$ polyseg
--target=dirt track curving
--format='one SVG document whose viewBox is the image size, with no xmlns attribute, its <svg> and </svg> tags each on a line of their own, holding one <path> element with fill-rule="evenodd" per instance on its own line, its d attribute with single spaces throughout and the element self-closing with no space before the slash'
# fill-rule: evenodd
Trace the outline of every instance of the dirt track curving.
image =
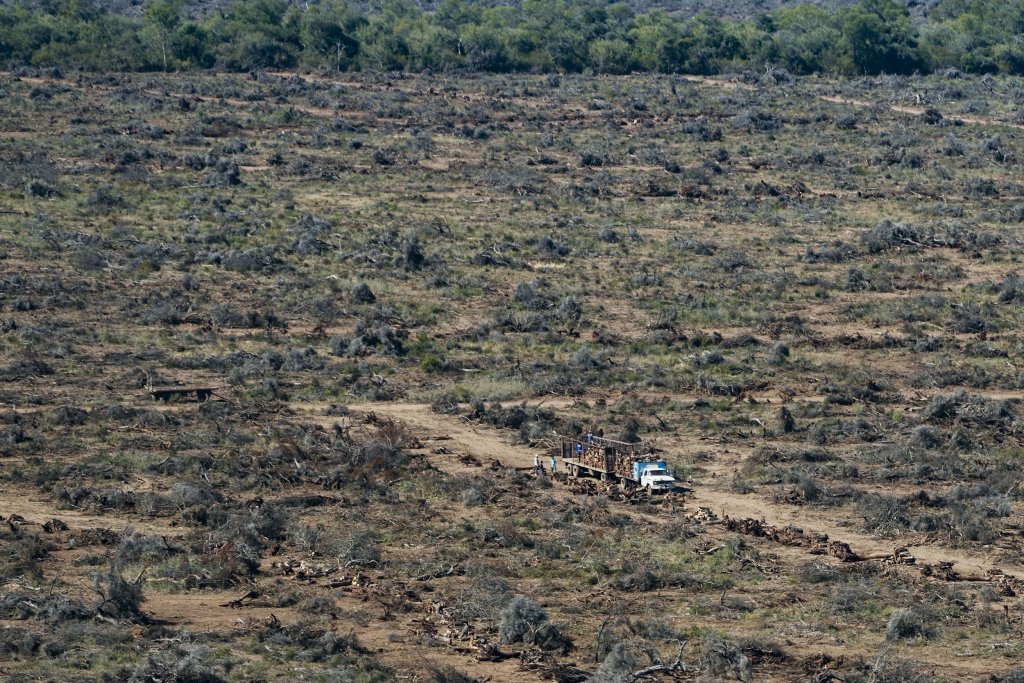
<svg viewBox="0 0 1024 683">
<path fill-rule="evenodd" d="M 830 538 L 848 543 L 861 555 L 879 555 L 891 553 L 897 545 L 906 546 L 919 561 L 929 563 L 954 562 L 958 572 L 979 575 L 994 567 L 1016 576 L 1024 576 L 1024 567 L 1013 565 L 995 565 L 990 557 L 934 544 L 899 543 L 856 531 L 850 528 L 854 521 L 829 511 L 803 506 L 783 505 L 754 494 L 739 494 L 723 490 L 729 473 L 740 464 L 736 454 L 720 454 L 707 468 L 714 475 L 694 484 L 687 496 L 687 508 L 707 507 L 720 516 L 757 519 L 776 527 L 794 526 L 802 528 L 807 532 L 827 534 Z M 426 404 L 388 402 L 354 404 L 352 408 L 356 411 L 381 415 L 406 423 L 416 431 L 425 444 L 444 443 L 451 450 L 470 454 L 485 462 L 496 459 L 507 465 L 525 467 L 532 466 L 534 455 L 542 451 L 511 442 L 508 435 L 490 427 L 472 422 L 462 416 L 437 414 Z M 434 459 L 435 464 L 444 468 L 466 469 L 455 458 L 443 457 Z M 568 407 L 572 401 L 561 399 L 548 404 L 554 407 Z"/>
</svg>

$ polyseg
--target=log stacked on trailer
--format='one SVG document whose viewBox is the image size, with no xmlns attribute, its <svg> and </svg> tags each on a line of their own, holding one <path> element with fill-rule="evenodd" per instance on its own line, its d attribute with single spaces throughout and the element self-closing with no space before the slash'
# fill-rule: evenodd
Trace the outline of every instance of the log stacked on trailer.
<svg viewBox="0 0 1024 683">
<path fill-rule="evenodd" d="M 592 444 L 582 442 L 583 447 L 582 452 L 578 458 L 581 464 L 602 470 L 611 471 L 614 467 L 614 455 L 605 449 Z"/>
<path fill-rule="evenodd" d="M 613 473 L 621 478 L 631 478 L 633 474 L 633 463 L 647 459 L 642 453 L 643 447 L 642 443 L 630 443 L 599 437 L 582 435 L 576 438 L 563 441 L 563 458 L 573 458 L 578 460 L 581 465 L 603 471 Z M 582 450 L 576 451 L 578 445 Z"/>
</svg>

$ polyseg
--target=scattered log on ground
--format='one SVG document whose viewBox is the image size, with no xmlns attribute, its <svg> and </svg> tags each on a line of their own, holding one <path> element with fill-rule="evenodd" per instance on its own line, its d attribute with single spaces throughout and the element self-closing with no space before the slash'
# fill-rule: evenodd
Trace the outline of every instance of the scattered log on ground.
<svg viewBox="0 0 1024 683">
<path fill-rule="evenodd" d="M 459 460 L 462 464 L 475 467 L 482 467 L 482 463 L 479 459 L 474 456 L 470 454 L 466 454 L 459 456 Z"/>
<path fill-rule="evenodd" d="M 255 589 L 238 598 L 219 605 L 222 607 L 229 607 L 234 609 L 238 609 L 246 606 L 246 601 L 251 601 L 262 596 L 261 592 Z"/>
<path fill-rule="evenodd" d="M 897 547 L 890 553 L 858 554 L 848 543 L 830 539 L 825 533 L 805 533 L 801 528 L 790 526 L 780 528 L 752 518 L 737 519 L 726 516 L 719 521 L 708 508 L 701 508 L 687 516 L 690 521 L 707 524 L 720 524 L 730 531 L 768 540 L 788 546 L 806 548 L 811 554 L 827 554 L 845 563 L 877 560 L 900 566 L 917 566 L 922 576 L 952 582 L 988 582 L 996 584 L 1004 596 L 1014 596 L 1024 591 L 1024 579 L 1005 574 L 999 569 L 990 569 L 985 576 L 960 574 L 953 569 L 954 562 L 944 561 L 933 564 L 920 564 L 906 547 Z"/>
<path fill-rule="evenodd" d="M 67 524 L 60 519 L 54 518 L 42 525 L 45 532 L 50 533 L 55 533 L 61 531 L 67 531 L 69 528 Z"/>
</svg>

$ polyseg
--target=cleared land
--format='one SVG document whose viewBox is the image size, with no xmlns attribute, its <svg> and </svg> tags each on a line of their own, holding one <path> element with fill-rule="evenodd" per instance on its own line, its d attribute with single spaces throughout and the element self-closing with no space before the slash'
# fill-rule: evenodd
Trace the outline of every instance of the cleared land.
<svg viewBox="0 0 1024 683">
<path fill-rule="evenodd" d="M 27 72 L 0 79 L 0 622 L 0 675 L 9 680 L 390 680 L 613 681 L 662 663 L 647 679 L 844 681 L 1018 680 L 1022 645 L 1021 372 L 1021 82 L 1013 79 L 944 77 L 781 83 L 684 78 L 311 76 L 298 74 L 80 76 Z M 596 483 L 537 478 L 528 471 L 535 455 L 588 428 L 640 436 L 669 460 L 686 489 L 653 499 Z M 147 387 L 211 388 L 210 401 L 174 395 L 157 402 Z"/>
</svg>

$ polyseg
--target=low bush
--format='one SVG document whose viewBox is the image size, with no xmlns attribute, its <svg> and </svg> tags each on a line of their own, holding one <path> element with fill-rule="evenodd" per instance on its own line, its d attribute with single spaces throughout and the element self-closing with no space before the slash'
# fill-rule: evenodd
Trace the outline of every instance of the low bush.
<svg viewBox="0 0 1024 683">
<path fill-rule="evenodd" d="M 897 609 L 892 613 L 885 630 L 886 641 L 893 641 L 921 636 L 927 638 L 934 636 L 934 630 L 927 624 L 923 615 L 912 609 Z"/>
<path fill-rule="evenodd" d="M 631 683 L 634 679 L 633 673 L 639 668 L 636 658 L 623 642 L 619 642 L 612 647 L 593 676 L 589 679 L 589 683 Z"/>
<path fill-rule="evenodd" d="M 717 680 L 729 680 L 750 681 L 752 674 L 752 663 L 750 659 L 735 643 L 712 636 L 708 636 L 704 641 L 700 656 L 709 674 Z"/>
<path fill-rule="evenodd" d="M 173 650 L 162 652 L 149 652 L 145 660 L 134 668 L 127 683 L 150 683 L 156 681 L 163 681 L 179 683 L 226 683 L 226 679 L 216 672 L 213 653 L 206 648 L 177 646 Z"/>
<path fill-rule="evenodd" d="M 538 646 L 545 650 L 560 650 L 565 654 L 571 647 L 571 639 L 562 635 L 557 627 L 549 621 L 546 613 L 541 606 L 523 595 L 517 595 L 503 608 L 499 616 L 498 630 L 500 642 L 507 644 L 521 643 Z"/>
<path fill-rule="evenodd" d="M 127 581 L 123 576 L 118 566 L 111 564 L 107 571 L 102 573 L 97 573 L 92 576 L 92 588 L 100 597 L 100 603 L 96 606 L 96 611 L 111 618 L 142 622 L 148 621 L 147 615 L 142 611 L 141 606 L 144 601 L 141 585 Z"/>
</svg>

